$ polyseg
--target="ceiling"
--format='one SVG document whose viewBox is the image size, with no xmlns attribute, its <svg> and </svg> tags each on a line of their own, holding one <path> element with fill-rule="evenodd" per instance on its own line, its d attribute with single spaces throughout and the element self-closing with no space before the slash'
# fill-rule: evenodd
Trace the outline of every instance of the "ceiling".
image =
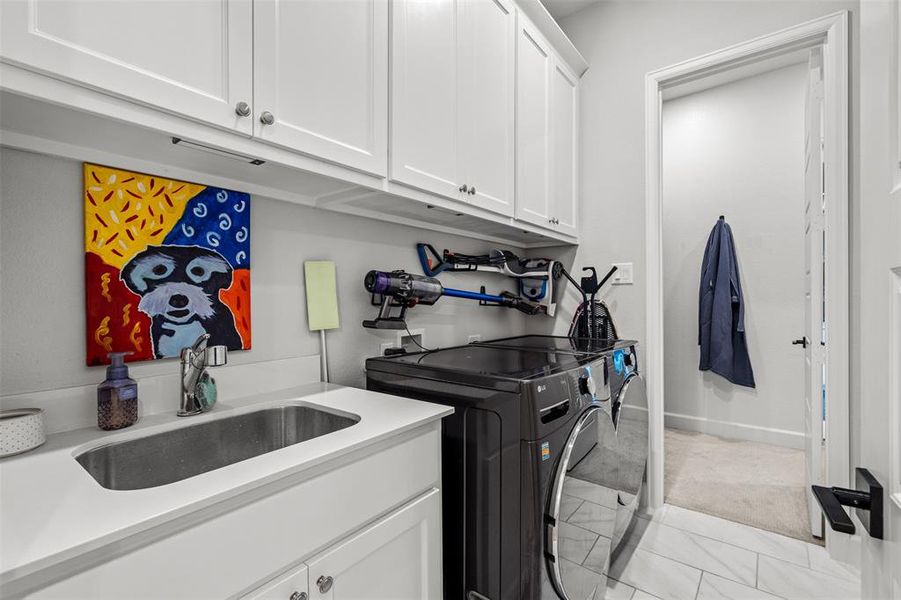
<svg viewBox="0 0 901 600">
<path fill-rule="evenodd" d="M 602 0 L 541 0 L 550 14 L 558 20 L 574 13 Z"/>
</svg>

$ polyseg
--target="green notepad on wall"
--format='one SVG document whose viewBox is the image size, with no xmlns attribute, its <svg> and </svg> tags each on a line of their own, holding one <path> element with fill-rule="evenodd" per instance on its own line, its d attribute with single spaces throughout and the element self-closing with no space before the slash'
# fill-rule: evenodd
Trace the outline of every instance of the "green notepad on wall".
<svg viewBox="0 0 901 600">
<path fill-rule="evenodd" d="M 335 263 L 330 261 L 305 261 L 304 266 L 308 323 L 310 331 L 319 331 L 321 343 L 321 381 L 329 382 L 326 338 L 325 334 L 326 330 L 339 328 L 339 317 L 337 299 L 336 272 Z"/>
<path fill-rule="evenodd" d="M 336 270 L 335 263 L 330 261 L 305 261 L 304 266 L 307 306 L 308 324 L 311 331 L 335 329 L 339 327 L 339 317 L 337 300 L 336 277 Z"/>
</svg>

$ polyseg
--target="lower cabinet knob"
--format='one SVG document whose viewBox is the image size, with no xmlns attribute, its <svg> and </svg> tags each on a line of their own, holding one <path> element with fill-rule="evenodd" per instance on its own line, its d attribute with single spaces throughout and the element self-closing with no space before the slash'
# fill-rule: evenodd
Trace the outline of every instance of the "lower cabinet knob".
<svg viewBox="0 0 901 600">
<path fill-rule="evenodd" d="M 459 189 L 459 191 L 465 193 L 469 193 L 469 189 L 467 184 L 463 184 Z"/>
<path fill-rule="evenodd" d="M 235 111 L 238 116 L 245 117 L 249 116 L 251 113 L 251 109 L 248 103 L 243 101 L 236 104 Z"/>
<path fill-rule="evenodd" d="M 334 582 L 332 576 L 320 576 L 317 580 L 317 585 L 320 592 L 324 594 L 328 592 L 332 587 Z"/>
<path fill-rule="evenodd" d="M 306 592 L 302 592 L 294 591 L 289 598 L 289 600 L 307 600 L 308 596 Z"/>
<path fill-rule="evenodd" d="M 261 113 L 260 118 L 261 123 L 265 125 L 270 125 L 274 124 L 275 120 L 274 116 L 270 111 L 265 111 Z"/>
</svg>

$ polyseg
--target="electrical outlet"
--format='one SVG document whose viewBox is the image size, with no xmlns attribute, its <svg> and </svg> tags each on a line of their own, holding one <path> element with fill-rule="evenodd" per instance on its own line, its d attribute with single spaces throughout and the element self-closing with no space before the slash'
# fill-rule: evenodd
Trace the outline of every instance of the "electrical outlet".
<svg viewBox="0 0 901 600">
<path fill-rule="evenodd" d="M 481 341 L 481 335 L 479 334 L 468 335 L 468 342 L 466 342 L 470 344 L 474 343 L 477 343 Z"/>
<path fill-rule="evenodd" d="M 414 352 L 422 350 L 423 347 L 428 347 L 425 342 L 425 330 L 420 328 L 421 329 L 403 330 L 398 332 L 395 346 L 399 348 L 403 348 L 409 352 Z"/>
<path fill-rule="evenodd" d="M 629 262 L 630 263 L 613 263 L 613 266 L 617 266 L 617 270 L 613 275 L 610 282 L 614 285 L 630 285 L 634 283 L 633 276 L 633 263 Z"/>
</svg>

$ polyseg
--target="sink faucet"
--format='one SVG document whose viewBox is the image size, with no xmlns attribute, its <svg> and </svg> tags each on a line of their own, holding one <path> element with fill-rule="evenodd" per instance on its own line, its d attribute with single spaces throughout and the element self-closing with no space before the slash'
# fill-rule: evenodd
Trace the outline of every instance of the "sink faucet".
<svg viewBox="0 0 901 600">
<path fill-rule="evenodd" d="M 192 346 L 183 348 L 180 353 L 181 363 L 181 401 L 177 416 L 190 416 L 199 414 L 212 408 L 216 401 L 216 392 L 215 381 L 207 371 L 207 367 L 212 367 L 225 365 L 227 361 L 227 347 L 223 345 L 208 346 L 210 335 L 205 333 L 200 336 Z"/>
</svg>

